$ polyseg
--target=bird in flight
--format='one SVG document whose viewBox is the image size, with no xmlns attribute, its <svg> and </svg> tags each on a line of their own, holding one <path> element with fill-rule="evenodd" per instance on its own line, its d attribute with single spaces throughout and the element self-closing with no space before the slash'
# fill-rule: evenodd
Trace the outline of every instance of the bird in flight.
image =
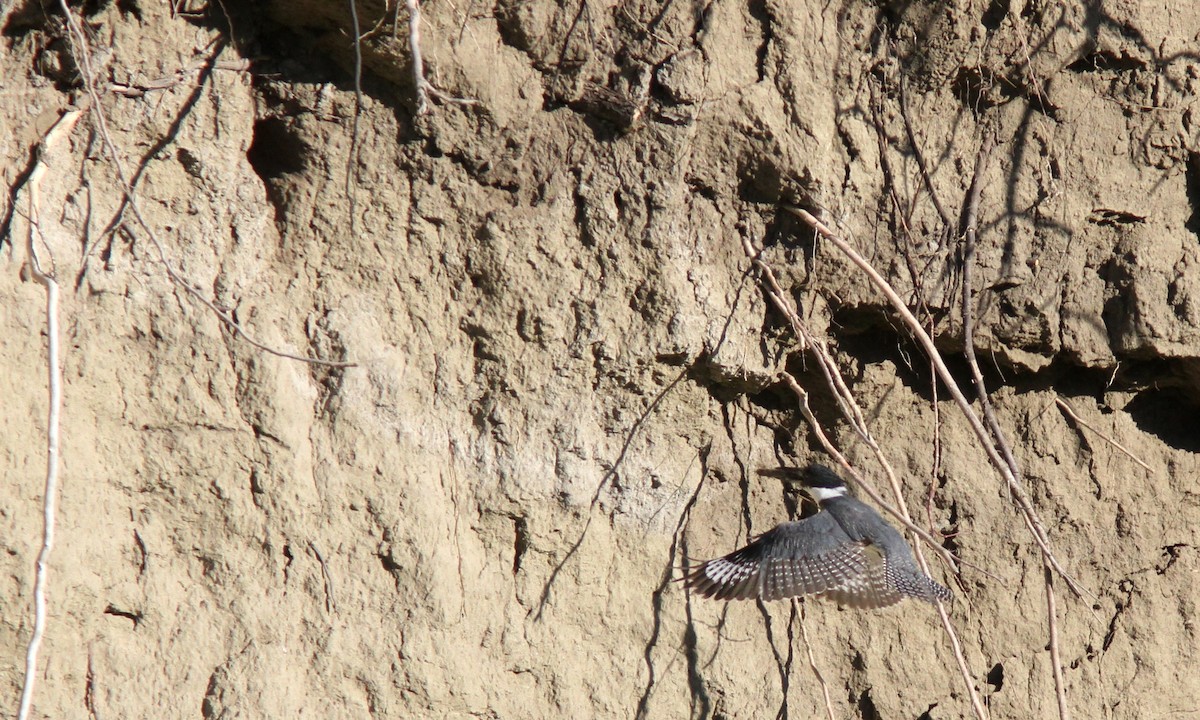
<svg viewBox="0 0 1200 720">
<path fill-rule="evenodd" d="M 720 600 L 739 600 L 759 598 L 765 601 L 810 595 L 827 598 L 854 608 L 879 608 L 892 605 L 907 597 L 933 602 L 952 600 L 952 592 L 925 575 L 919 568 L 906 541 L 880 514 L 851 495 L 844 481 L 829 468 L 815 463 L 800 471 L 791 467 L 759 472 L 796 483 L 818 503 L 819 512 L 805 519 L 781 524 L 753 540 L 750 544 L 725 556 L 704 562 L 682 579 L 685 585 L 705 597 Z"/>
</svg>

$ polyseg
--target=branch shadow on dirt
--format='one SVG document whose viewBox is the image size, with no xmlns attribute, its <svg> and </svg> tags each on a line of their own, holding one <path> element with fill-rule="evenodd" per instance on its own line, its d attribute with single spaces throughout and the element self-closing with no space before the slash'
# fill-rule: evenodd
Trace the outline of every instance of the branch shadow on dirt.
<svg viewBox="0 0 1200 720">
<path fill-rule="evenodd" d="M 152 144 L 137 163 L 129 180 L 129 194 L 124 195 L 117 209 L 98 237 L 83 248 L 83 256 L 75 280 L 75 291 L 80 289 L 88 271 L 90 258 L 95 247 L 102 242 L 107 243 L 101 253 L 101 259 L 107 261 L 112 252 L 112 243 L 116 234 L 125 224 L 131 194 L 136 193 L 139 184 L 150 162 L 175 142 L 185 122 L 199 102 L 214 72 L 218 58 L 229 45 L 228 39 L 222 35 L 214 41 L 209 52 L 198 69 L 194 85 L 165 132 L 158 141 Z"/>
<path fill-rule="evenodd" d="M 535 621 L 540 621 L 551 596 L 552 589 L 562 570 L 583 544 L 589 530 L 603 491 L 616 475 L 634 439 L 641 428 L 669 393 L 683 380 L 689 376 L 698 379 L 696 370 L 705 366 L 709 358 L 716 356 L 726 341 L 728 332 L 750 277 L 750 270 L 746 269 L 742 276 L 728 313 L 722 326 L 721 333 L 711 349 L 706 348 L 695 361 L 685 366 L 653 399 L 631 427 L 614 462 L 598 483 L 588 507 L 588 518 L 579 536 L 561 560 L 556 564 L 544 586 L 536 608 L 531 608 L 527 616 L 532 616 Z M 658 612 L 656 607 L 655 616 L 658 623 Z"/>
<path fill-rule="evenodd" d="M 685 532 L 692 510 L 698 501 L 710 472 L 707 460 L 711 444 L 700 452 L 701 477 L 677 521 L 667 562 L 657 587 L 651 597 L 653 628 L 644 650 L 643 656 L 648 673 L 647 683 L 638 702 L 635 717 L 639 720 L 647 717 L 650 699 L 657 679 L 657 672 L 653 657 L 653 653 L 659 642 L 662 625 L 662 607 L 664 594 L 674 579 L 676 555 L 683 555 L 682 571 L 684 576 L 690 570 Z M 689 690 L 691 695 L 691 717 L 707 718 L 711 713 L 712 703 L 705 687 L 698 660 L 697 635 L 693 624 L 692 611 L 692 599 L 689 591 L 686 598 L 685 609 L 687 619 L 684 632 L 684 653 L 687 664 Z"/>
<path fill-rule="evenodd" d="M 544 586 L 536 608 L 531 608 L 527 616 L 532 615 L 534 621 L 540 621 L 549 602 L 553 586 L 562 570 L 583 544 L 595 516 L 595 512 L 604 489 L 617 474 L 629 449 L 641 428 L 665 398 L 688 374 L 690 368 L 685 368 L 657 394 L 631 427 L 619 452 L 611 467 L 599 481 L 588 508 L 588 518 L 579 536 L 561 560 L 556 564 Z"/>
</svg>

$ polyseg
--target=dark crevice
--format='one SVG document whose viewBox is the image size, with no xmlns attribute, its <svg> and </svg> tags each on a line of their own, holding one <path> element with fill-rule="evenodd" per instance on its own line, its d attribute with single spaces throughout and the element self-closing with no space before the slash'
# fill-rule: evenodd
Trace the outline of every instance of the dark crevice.
<svg viewBox="0 0 1200 720">
<path fill-rule="evenodd" d="M 1010 10 L 1010 0 L 992 0 L 981 19 L 981 23 L 990 30 L 994 30 L 998 29 Z"/>
<path fill-rule="evenodd" d="M 202 703 L 201 708 L 202 717 L 205 720 L 215 720 L 222 714 L 223 706 L 223 697 L 224 693 L 221 687 L 220 680 L 221 672 L 219 667 L 210 677 Z"/>
<path fill-rule="evenodd" d="M 1181 555 L 1183 550 L 1192 547 L 1185 543 L 1177 543 L 1162 547 L 1162 554 L 1163 562 L 1155 567 L 1155 571 L 1157 575 L 1164 575 L 1177 561 Z"/>
<path fill-rule="evenodd" d="M 865 658 L 860 651 L 855 650 L 850 663 L 852 669 L 857 672 L 862 672 L 866 670 L 866 665 Z"/>
<path fill-rule="evenodd" d="M 247 153 L 247 159 L 257 175 L 270 186 L 272 180 L 276 180 L 285 175 L 302 173 L 305 169 L 305 161 L 311 150 L 303 139 L 302 134 L 294 129 L 290 120 L 283 117 L 266 117 L 255 122 L 253 133 L 253 139 Z"/>
<path fill-rule="evenodd" d="M 1121 225 L 1140 224 L 1146 221 L 1146 216 L 1136 214 L 1128 211 L 1106 208 L 1094 208 L 1087 218 L 1087 222 L 1100 226 L 1116 227 Z"/>
<path fill-rule="evenodd" d="M 1126 596 L 1122 599 L 1117 601 L 1114 613 L 1109 622 L 1102 645 L 1102 652 L 1107 651 L 1114 640 L 1120 618 L 1132 606 L 1132 597 L 1135 586 L 1131 580 L 1125 579 L 1120 582 L 1119 588 Z"/>
<path fill-rule="evenodd" d="M 981 66 L 961 67 L 954 81 L 953 86 L 956 95 L 962 99 L 965 107 L 978 115 L 1010 99 L 1017 89 L 1003 77 L 990 68 Z"/>
<path fill-rule="evenodd" d="M 132 622 L 135 629 L 139 626 L 143 618 L 143 614 L 139 612 L 120 609 L 109 603 L 103 612 L 107 615 L 128 619 Z"/>
<path fill-rule="evenodd" d="M 1172 389 L 1156 388 L 1139 393 L 1124 409 L 1140 430 L 1156 437 L 1177 450 L 1200 453 L 1200 433 L 1195 433 L 1195 420 L 1200 414 L 1200 406 L 1187 394 Z"/>
<path fill-rule="evenodd" d="M 523 559 L 529 547 L 528 527 L 526 517 L 512 517 L 514 532 L 514 542 L 512 572 L 514 576 L 519 575 L 522 565 Z"/>
<path fill-rule="evenodd" d="M 1184 227 L 1200 239 L 1200 153 L 1193 152 L 1188 155 L 1185 172 L 1186 196 L 1192 212 Z"/>
<path fill-rule="evenodd" d="M 147 561 L 148 555 L 145 543 L 136 529 L 133 533 L 135 543 L 138 549 L 139 562 L 138 571 L 138 579 L 140 580 L 144 577 L 147 567 Z"/>
<path fill-rule="evenodd" d="M 1028 104 L 1028 108 L 1056 121 L 1059 119 L 1059 108 L 1048 100 L 1049 80 L 1045 81 L 1043 87 L 1028 84 L 1028 80 L 1021 76 L 1009 77 L 987 66 L 962 67 L 953 81 L 953 87 L 956 93 L 962 100 L 965 108 L 979 116 L 989 109 L 1006 104 L 1017 98 L 1023 98 Z"/>
<path fill-rule="evenodd" d="M 142 10 L 139 4 L 136 0 L 116 0 L 116 6 L 123 15 L 130 15 L 140 22 L 144 20 Z"/>
<path fill-rule="evenodd" d="M 756 51 L 756 63 L 757 81 L 762 83 L 766 78 L 766 61 L 774 35 L 769 11 L 765 0 L 751 0 L 747 7 L 749 14 L 759 22 L 762 40 Z"/>
<path fill-rule="evenodd" d="M 389 573 L 395 573 L 401 569 L 401 566 L 394 560 L 390 554 L 386 553 L 379 553 L 377 556 L 379 559 L 383 568 Z"/>
<path fill-rule="evenodd" d="M 0 36 L 19 38 L 33 31 L 46 30 L 50 25 L 50 18 L 55 16 L 52 10 L 45 7 L 45 3 L 32 0 L 26 0 L 26 2 L 13 5 L 9 10 L 7 21 L 0 30 Z"/>
<path fill-rule="evenodd" d="M 581 245 L 586 248 L 590 248 L 596 246 L 596 236 L 592 229 L 587 208 L 587 201 L 580 190 L 584 185 L 581 168 L 573 168 L 571 172 L 573 179 L 574 226 L 578 228 Z"/>
<path fill-rule="evenodd" d="M 870 690 L 865 690 L 860 695 L 857 701 L 857 705 L 860 717 L 864 720 L 882 720 L 882 717 L 878 711 L 870 695 Z"/>
<path fill-rule="evenodd" d="M 945 529 L 941 531 L 942 541 L 942 546 L 948 551 L 956 556 L 960 554 L 960 548 L 957 542 L 957 536 L 960 528 L 959 505 L 957 501 L 951 501 L 949 505 L 949 510 L 948 517 Z M 939 478 L 939 489 L 945 486 L 945 482 L 944 478 Z"/>
<path fill-rule="evenodd" d="M 1005 677 L 1005 673 L 1004 666 L 1000 663 L 996 663 L 989 671 L 986 677 L 986 681 L 992 688 L 993 693 L 999 692 L 1003 688 Z"/>
<path fill-rule="evenodd" d="M 284 580 L 284 584 L 287 584 L 290 574 L 290 569 L 294 559 L 290 544 L 285 543 L 282 552 L 285 559 L 285 564 L 283 568 Z"/>
<path fill-rule="evenodd" d="M 1094 51 L 1086 53 L 1079 59 L 1067 65 L 1065 69 L 1069 71 L 1078 73 L 1110 71 L 1115 72 L 1128 72 L 1145 69 L 1147 63 L 1142 59 L 1110 51 Z"/>
<path fill-rule="evenodd" d="M 280 438 L 272 433 L 259 422 L 253 422 L 251 425 L 251 429 L 256 439 L 256 440 L 267 439 L 281 446 L 286 444 Z M 235 321 L 237 320 L 236 315 L 234 317 Z"/>
</svg>

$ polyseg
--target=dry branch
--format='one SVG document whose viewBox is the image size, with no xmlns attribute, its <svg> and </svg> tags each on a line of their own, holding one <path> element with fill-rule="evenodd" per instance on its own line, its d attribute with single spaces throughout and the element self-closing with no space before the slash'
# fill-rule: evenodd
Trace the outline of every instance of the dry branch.
<svg viewBox="0 0 1200 720">
<path fill-rule="evenodd" d="M 836 718 L 827 684 L 816 663 L 815 657 L 805 623 L 805 607 L 803 601 L 793 598 L 792 601 L 793 607 L 799 606 L 798 610 L 799 622 L 803 639 L 806 647 L 806 651 L 810 667 L 820 686 L 826 710 L 830 720 L 836 720 Z"/>
<path fill-rule="evenodd" d="M 952 569 L 957 570 L 956 558 L 930 534 L 913 523 L 904 500 L 900 485 L 890 464 L 872 435 L 854 396 L 837 370 L 824 342 L 814 338 L 796 312 L 787 301 L 770 266 L 763 261 L 751 242 L 746 238 L 742 246 L 760 272 L 767 293 L 778 310 L 787 317 L 801 343 L 813 351 L 827 384 L 837 400 L 842 413 L 856 433 L 869 445 L 888 477 L 899 508 L 894 508 L 886 502 L 833 444 L 813 414 L 808 402 L 808 394 L 790 374 L 784 372 L 782 376 L 798 398 L 801 411 L 814 434 L 830 456 L 836 459 L 852 480 L 871 500 L 895 517 L 945 559 Z M 988 716 L 976 689 L 956 631 L 943 604 L 938 600 L 939 617 L 948 638 L 977 720 L 987 720 Z M 914 548 L 922 570 L 929 576 L 930 569 L 919 544 Z"/>
<path fill-rule="evenodd" d="M 1055 402 L 1057 406 L 1071 418 L 1075 423 L 1090 430 L 1098 436 L 1115 447 L 1150 473 L 1154 475 L 1154 470 L 1145 462 L 1138 457 L 1130 450 L 1113 438 L 1107 435 L 1085 421 L 1076 414 L 1070 405 L 1061 398 L 1056 398 Z"/>
<path fill-rule="evenodd" d="M 963 231 L 964 245 L 962 257 L 962 293 L 961 304 L 964 339 L 964 350 L 987 426 L 993 436 L 996 445 L 1013 475 L 1019 480 L 1022 476 L 1019 465 L 996 416 L 974 350 L 973 312 L 971 308 L 972 272 L 976 243 L 978 207 L 981 196 L 983 175 L 992 147 L 992 139 L 984 139 L 977 154 L 972 181 L 968 194 Z"/>
<path fill-rule="evenodd" d="M 37 559 L 34 593 L 34 626 L 27 649 L 24 678 L 17 720 L 26 720 L 29 716 L 37 674 L 37 660 L 45 630 L 47 610 L 46 594 L 50 557 L 54 543 L 57 507 L 60 412 L 62 402 L 58 307 L 59 289 L 52 270 L 48 271 L 43 267 L 37 248 L 41 235 L 40 218 L 40 183 L 48 168 L 46 157 L 50 149 L 72 131 L 83 111 L 80 107 L 66 111 L 42 139 L 36 151 L 37 161 L 26 183 L 29 206 L 27 244 L 28 268 L 31 276 L 45 288 L 47 304 L 46 315 L 48 388 L 49 392 L 47 434 L 47 464 L 43 503 L 43 543 Z"/>
<path fill-rule="evenodd" d="M 1011 446 L 996 416 L 976 357 L 973 334 L 974 314 L 971 308 L 972 282 L 972 271 L 976 244 L 978 211 L 986 165 L 993 145 L 992 137 L 985 138 L 978 150 L 971 184 L 967 198 L 963 232 L 964 243 L 962 261 L 962 318 L 964 338 L 964 351 L 988 428 L 1012 476 L 1020 480 L 1022 473 Z M 1049 555 L 1042 555 L 1048 622 L 1049 648 L 1060 720 L 1070 720 L 1058 642 L 1056 607 L 1053 585 L 1053 573 Z"/>
<path fill-rule="evenodd" d="M 421 47 L 420 27 L 421 17 L 419 0 L 406 0 L 406 4 L 409 14 L 409 42 L 413 79 L 416 96 L 416 115 L 420 116 L 429 112 L 428 100 L 430 97 L 447 102 L 469 105 L 478 104 L 476 99 L 453 97 L 434 86 L 425 76 L 423 57 Z"/>
<path fill-rule="evenodd" d="M 1059 562 L 1050 547 L 1046 531 L 1027 494 L 1001 456 L 991 439 L 989 433 L 961 391 L 933 342 L 893 288 L 861 254 L 804 209 L 787 207 L 788 211 L 801 218 L 823 238 L 829 241 L 865 273 L 872 283 L 887 299 L 925 351 L 936 369 L 939 378 L 947 388 L 979 440 L 989 459 L 1010 488 L 1026 523 L 1043 554 L 1077 596 L 1092 596 L 1069 575 Z"/>
<path fill-rule="evenodd" d="M 1070 714 L 1067 703 L 1064 677 L 1058 638 L 1058 633 L 1056 603 L 1053 585 L 1054 576 L 1053 571 L 1048 562 L 1043 557 L 1044 579 L 1048 624 L 1048 644 L 1053 675 L 1055 683 L 1058 711 L 1060 720 L 1069 720 Z"/>
</svg>

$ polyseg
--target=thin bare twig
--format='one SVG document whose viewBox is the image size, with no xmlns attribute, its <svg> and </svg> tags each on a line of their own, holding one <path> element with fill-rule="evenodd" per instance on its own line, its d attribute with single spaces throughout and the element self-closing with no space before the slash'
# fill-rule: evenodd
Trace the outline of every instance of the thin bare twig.
<svg viewBox="0 0 1200 720">
<path fill-rule="evenodd" d="M 58 472 L 61 405 L 62 401 L 59 333 L 59 288 L 52 271 L 44 269 L 36 247 L 41 236 L 40 217 L 40 183 L 48 168 L 46 158 L 47 152 L 74 129 L 83 110 L 77 107 L 66 111 L 38 144 L 36 164 L 26 184 L 29 202 L 27 245 L 28 267 L 32 277 L 46 289 L 47 372 L 48 377 L 47 465 L 43 501 L 43 543 L 36 562 L 34 628 L 27 648 L 24 678 L 17 720 L 25 720 L 29 717 L 37 674 L 37 661 L 46 626 L 47 606 L 46 595 L 50 556 L 54 545 L 58 492 Z"/>
<path fill-rule="evenodd" d="M 91 110 L 105 147 L 120 182 L 122 192 L 136 219 L 156 248 L 163 268 L 170 279 L 216 315 L 219 320 L 244 340 L 260 350 L 276 356 L 316 365 L 335 368 L 354 367 L 356 363 L 324 360 L 280 351 L 256 340 L 230 315 L 220 309 L 201 292 L 183 279 L 175 270 L 168 259 L 163 245 L 141 211 L 137 197 L 130 183 L 119 154 L 108 130 L 107 118 L 100 101 L 86 38 L 65 0 L 59 1 L 67 21 L 72 52 L 91 101 Z"/>
<path fill-rule="evenodd" d="M 972 271 L 976 244 L 978 211 L 986 165 L 993 145 L 992 137 L 988 136 L 982 142 L 977 153 L 973 176 L 967 199 L 963 230 L 964 244 L 962 263 L 962 318 L 964 338 L 964 354 L 968 362 L 987 425 L 1013 477 L 1021 480 L 1022 472 L 1011 447 L 995 414 L 975 353 L 973 335 L 974 314 L 971 309 Z M 1069 713 L 1059 651 L 1052 568 L 1047 554 L 1043 554 L 1042 559 L 1045 570 L 1044 579 L 1047 607 L 1049 646 L 1060 720 L 1069 720 Z"/>
<path fill-rule="evenodd" d="M 932 516 L 934 499 L 939 475 L 940 475 L 943 450 L 940 429 L 940 412 L 938 400 L 938 394 L 936 372 L 930 364 L 931 408 L 933 415 L 933 459 L 925 508 L 928 522 L 931 528 L 933 524 Z M 933 324 L 931 320 L 930 325 L 930 332 L 933 332 Z"/>
<path fill-rule="evenodd" d="M 856 487 L 861 488 L 873 501 L 902 521 L 909 529 L 913 530 L 935 549 L 946 555 L 953 556 L 939 545 L 931 542 L 932 538 L 914 525 L 908 517 L 906 507 L 902 512 L 893 508 L 882 500 L 848 461 L 829 440 L 809 407 L 807 394 L 789 374 L 784 373 L 783 377 L 800 399 L 800 408 L 810 427 L 829 455 L 835 459 L 854 481 Z M 963 652 L 961 643 L 945 609 L 944 604 L 939 600 L 937 605 L 943 628 L 950 640 L 951 647 L 970 698 L 973 710 L 979 720 L 986 720 L 988 715 L 979 697 Z M 915 549 L 923 571 L 929 575 L 929 567 L 918 544 Z M 890 475 L 895 491 L 900 490 L 890 467 L 884 459 L 884 467 Z"/>
<path fill-rule="evenodd" d="M 406 0 L 406 4 L 409 14 L 409 41 L 413 79 L 416 96 L 416 116 L 424 115 L 429 111 L 428 102 L 428 96 L 433 85 L 425 79 L 423 59 L 420 43 L 420 24 L 421 18 L 418 0 Z"/>
<path fill-rule="evenodd" d="M 355 105 L 352 120 L 350 149 L 348 155 L 344 190 L 348 199 L 349 228 L 351 236 L 357 236 L 357 196 L 358 162 L 360 150 L 359 125 L 362 113 L 362 41 L 356 0 L 349 0 L 349 5 L 354 35 L 354 91 Z"/>
<path fill-rule="evenodd" d="M 1145 462 L 1138 457 L 1130 450 L 1113 438 L 1107 435 L 1082 419 L 1073 409 L 1068 403 L 1061 398 L 1055 398 L 1056 405 L 1072 419 L 1077 424 L 1090 430 L 1098 436 L 1115 447 L 1136 463 L 1152 474 L 1154 474 L 1154 470 Z"/>
<path fill-rule="evenodd" d="M 1054 575 L 1049 563 L 1044 561 L 1044 584 L 1046 595 L 1046 603 L 1048 620 L 1049 648 L 1052 669 L 1056 690 L 1056 696 L 1060 720 L 1069 720 L 1070 714 L 1067 702 L 1061 657 L 1058 640 L 1058 628 L 1055 596 L 1053 586 Z"/>
<path fill-rule="evenodd" d="M 821 236 L 833 244 L 866 274 L 868 278 L 888 300 L 932 361 L 939 377 L 946 386 L 976 435 L 989 459 L 1012 491 L 1022 515 L 1037 544 L 1054 568 L 1076 595 L 1094 597 L 1067 573 L 1051 550 L 1045 529 L 1028 496 L 994 445 L 987 430 L 962 393 L 933 342 L 893 288 L 861 254 L 804 209 L 785 207 L 787 211 L 801 218 Z"/>
<path fill-rule="evenodd" d="M 971 305 L 973 260 L 975 255 L 978 208 L 981 196 L 983 175 L 993 144 L 991 137 L 985 138 L 978 151 L 963 221 L 964 247 L 962 261 L 962 299 L 961 303 L 964 340 L 964 351 L 988 428 L 995 439 L 995 443 L 1012 473 L 1019 481 L 1022 476 L 1019 466 L 995 413 L 974 351 L 973 316 Z"/>
<path fill-rule="evenodd" d="M 889 462 L 871 433 L 864 416 L 844 380 L 836 369 L 824 343 L 814 338 L 789 303 L 785 300 L 773 273 L 747 238 L 743 247 L 760 270 L 773 303 L 788 318 L 801 341 L 814 352 L 829 387 L 838 401 L 842 414 L 856 432 L 870 447 L 887 476 L 897 503 L 897 508 L 892 508 L 875 490 L 832 443 L 811 411 L 807 393 L 789 373 L 783 373 L 783 377 L 800 401 L 800 409 L 814 434 L 830 456 L 835 458 L 855 484 L 877 504 L 895 517 L 945 559 L 957 573 L 957 559 L 930 534 L 912 522 L 899 482 Z M 988 715 L 976 688 L 956 631 L 943 604 L 938 600 L 939 617 L 948 638 L 977 720 L 987 720 Z M 918 543 L 914 548 L 921 568 L 928 575 L 931 570 Z"/>
<path fill-rule="evenodd" d="M 799 622 L 805 646 L 810 667 L 820 686 L 826 710 L 830 720 L 836 720 L 828 686 L 822 674 L 818 668 L 805 623 L 805 607 L 804 602 L 796 598 L 792 598 L 792 603 L 794 607 L 798 605 Z"/>
<path fill-rule="evenodd" d="M 428 81 L 425 75 L 423 58 L 421 49 L 420 28 L 421 17 L 419 5 L 419 0 L 406 0 L 406 4 L 409 14 L 409 41 L 413 79 L 416 96 L 416 115 L 420 116 L 429 112 L 428 98 L 432 97 L 442 101 L 466 105 L 473 105 L 479 103 L 475 99 L 453 97 L 442 91 Z"/>
</svg>

